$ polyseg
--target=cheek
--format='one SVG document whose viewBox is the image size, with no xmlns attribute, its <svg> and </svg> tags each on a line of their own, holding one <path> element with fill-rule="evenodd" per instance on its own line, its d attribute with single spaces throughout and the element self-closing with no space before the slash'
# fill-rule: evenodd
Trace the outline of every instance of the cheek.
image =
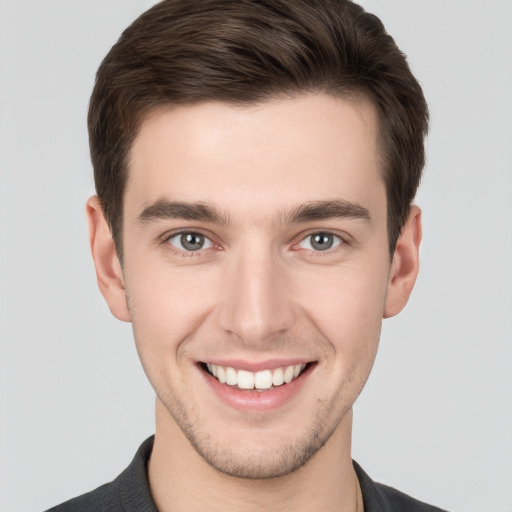
<svg viewBox="0 0 512 512">
<path fill-rule="evenodd" d="M 204 279 L 195 276 L 187 276 L 180 272 L 159 266 L 152 269 L 146 267 L 143 273 L 131 274 L 132 279 L 127 285 L 127 292 L 132 321 L 132 326 L 136 348 L 144 371 L 160 399 L 168 404 L 180 387 L 180 373 L 176 370 L 183 367 L 181 363 L 187 359 L 187 346 L 198 326 L 208 314 L 208 306 L 212 301 L 206 290 Z"/>
<path fill-rule="evenodd" d="M 367 265 L 358 267 L 335 269 L 321 278 L 317 275 L 311 279 L 310 286 L 296 290 L 297 297 L 302 297 L 301 306 L 311 321 L 327 340 L 336 356 L 333 360 L 335 364 L 347 371 L 361 365 L 370 368 L 377 349 L 383 316 L 387 284 L 387 268 Z"/>
<path fill-rule="evenodd" d="M 150 345 L 152 350 L 161 353 L 170 350 L 176 351 L 180 346 L 197 328 L 208 314 L 214 301 L 215 287 L 215 276 L 201 271 L 198 266 L 192 273 L 189 269 L 171 269 L 162 264 L 152 267 L 147 267 L 141 272 L 131 274 L 133 278 L 127 283 L 127 292 L 136 342 L 145 351 Z"/>
</svg>

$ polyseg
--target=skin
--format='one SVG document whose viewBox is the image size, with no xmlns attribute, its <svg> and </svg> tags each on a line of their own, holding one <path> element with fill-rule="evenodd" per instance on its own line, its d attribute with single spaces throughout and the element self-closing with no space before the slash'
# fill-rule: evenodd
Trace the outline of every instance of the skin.
<svg viewBox="0 0 512 512">
<path fill-rule="evenodd" d="M 378 346 L 382 319 L 396 314 L 405 306 L 416 279 L 421 228 L 420 210 L 414 205 L 391 260 L 388 250 L 386 222 L 386 195 L 381 173 L 377 139 L 377 113 L 367 100 L 349 101 L 317 93 L 241 107 L 215 102 L 157 110 L 144 121 L 132 149 L 124 209 L 124 260 L 122 268 L 96 196 L 87 201 L 91 248 L 100 289 L 115 317 L 132 322 L 137 349 L 145 371 L 157 394 L 155 443 L 148 471 L 152 493 L 159 510 L 261 510 L 355 510 L 362 505 L 350 453 L 353 404 L 368 378 Z M 224 403 L 208 384 L 200 364 L 221 358 L 254 362 L 293 359 L 311 363 L 300 390 L 281 406 L 265 410 L 239 410 Z M 173 218 L 151 215 L 141 221 L 141 213 L 160 201 L 210 205 L 229 221 Z M 369 215 L 289 220 L 298 207 L 330 201 L 348 203 Z M 186 252 L 176 233 L 182 230 L 205 235 L 206 244 L 202 250 Z M 331 234 L 332 248 L 320 251 L 311 245 L 311 234 Z"/>
</svg>

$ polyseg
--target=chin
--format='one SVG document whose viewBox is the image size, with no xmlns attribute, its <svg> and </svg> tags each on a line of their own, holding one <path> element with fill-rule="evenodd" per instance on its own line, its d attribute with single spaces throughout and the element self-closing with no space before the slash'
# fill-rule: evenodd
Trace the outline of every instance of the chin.
<svg viewBox="0 0 512 512">
<path fill-rule="evenodd" d="M 279 435 L 256 428 L 254 432 L 228 433 L 221 439 L 213 439 L 211 433 L 206 429 L 197 428 L 197 423 L 185 422 L 179 426 L 188 440 L 200 457 L 212 467 L 222 473 L 233 477 L 247 479 L 268 479 L 281 477 L 294 472 L 306 464 L 329 440 L 339 423 L 326 427 L 326 422 L 318 418 L 304 433 L 292 432 L 288 431 L 283 434 Z"/>
<path fill-rule="evenodd" d="M 280 446 L 278 450 L 261 449 L 256 451 L 244 449 L 229 448 L 212 450 L 210 446 L 204 446 L 192 437 L 190 441 L 199 455 L 211 466 L 222 473 L 237 478 L 252 479 L 267 479 L 281 477 L 294 472 L 308 462 L 313 455 L 324 445 L 327 440 L 316 436 L 311 442 L 284 446 Z"/>
</svg>

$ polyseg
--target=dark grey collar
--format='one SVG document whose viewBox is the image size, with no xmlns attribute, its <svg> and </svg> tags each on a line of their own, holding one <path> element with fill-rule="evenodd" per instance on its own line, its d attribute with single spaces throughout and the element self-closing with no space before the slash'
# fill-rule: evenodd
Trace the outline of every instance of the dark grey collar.
<svg viewBox="0 0 512 512">
<path fill-rule="evenodd" d="M 129 466 L 112 482 L 51 509 L 48 512 L 158 512 L 152 498 L 147 473 L 147 466 L 153 448 L 154 436 L 150 436 L 140 447 Z M 420 502 L 394 489 L 372 481 L 355 461 L 353 463 L 362 491 L 365 512 L 443 512 L 442 510 Z"/>
<path fill-rule="evenodd" d="M 442 512 L 441 510 L 416 500 L 390 487 L 374 482 L 364 471 L 357 462 L 353 461 L 353 465 L 357 475 L 362 491 L 365 512 L 395 512 L 399 511 L 416 512 Z M 119 478 L 123 480 L 119 490 L 122 494 L 122 501 L 126 511 L 157 512 L 150 493 L 146 469 L 153 445 L 154 435 L 142 444 L 131 464 Z"/>
</svg>

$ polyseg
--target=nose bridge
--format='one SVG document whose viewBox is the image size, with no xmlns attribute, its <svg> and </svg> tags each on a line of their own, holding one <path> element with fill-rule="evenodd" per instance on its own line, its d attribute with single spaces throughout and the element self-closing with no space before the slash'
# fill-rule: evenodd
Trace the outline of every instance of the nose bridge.
<svg viewBox="0 0 512 512">
<path fill-rule="evenodd" d="M 273 335 L 288 330 L 293 322 L 293 311 L 291 298 L 287 292 L 283 272 L 282 263 L 274 253 L 270 245 L 248 243 L 238 251 L 230 265 L 226 265 L 226 272 L 224 284 L 228 289 L 220 314 L 221 326 L 224 330 L 234 334 L 247 343 L 259 343 L 263 342 Z"/>
</svg>

